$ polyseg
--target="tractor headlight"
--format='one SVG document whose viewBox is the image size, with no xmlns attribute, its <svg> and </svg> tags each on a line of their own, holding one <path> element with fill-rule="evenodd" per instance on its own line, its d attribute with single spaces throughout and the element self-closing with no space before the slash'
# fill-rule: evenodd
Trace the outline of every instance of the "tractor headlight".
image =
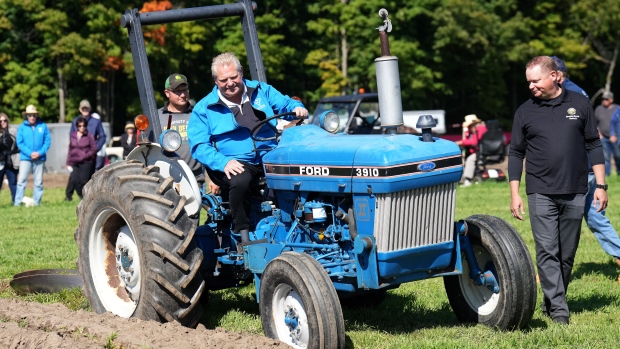
<svg viewBox="0 0 620 349">
<path fill-rule="evenodd" d="M 327 131 L 331 133 L 335 133 L 339 130 L 340 126 L 340 119 L 337 113 L 333 111 L 329 110 L 320 114 L 319 119 L 319 123 L 320 127 Z"/>
<path fill-rule="evenodd" d="M 180 134 L 176 130 L 168 129 L 161 133 L 159 142 L 163 149 L 167 152 L 176 152 L 180 147 L 182 143 L 182 138 Z"/>
</svg>

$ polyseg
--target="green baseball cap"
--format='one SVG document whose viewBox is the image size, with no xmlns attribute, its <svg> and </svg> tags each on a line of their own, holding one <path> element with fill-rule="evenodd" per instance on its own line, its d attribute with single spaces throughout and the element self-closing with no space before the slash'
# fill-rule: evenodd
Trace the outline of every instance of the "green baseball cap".
<svg viewBox="0 0 620 349">
<path fill-rule="evenodd" d="M 185 85 L 189 86 L 187 79 L 184 75 L 176 73 L 175 74 L 171 74 L 166 80 L 165 85 L 165 89 L 175 89 L 182 84 L 187 84 Z"/>
</svg>

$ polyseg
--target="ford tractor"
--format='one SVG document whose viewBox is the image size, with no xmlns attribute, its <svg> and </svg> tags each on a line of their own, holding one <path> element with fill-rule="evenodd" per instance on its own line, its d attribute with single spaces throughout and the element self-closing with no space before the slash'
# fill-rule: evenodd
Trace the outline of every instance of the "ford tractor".
<svg viewBox="0 0 620 349">
<path fill-rule="evenodd" d="M 442 276 L 449 302 L 458 320 L 509 330 L 525 327 L 533 316 L 536 300 L 535 270 L 528 249 L 516 229 L 500 218 L 482 214 L 455 219 L 456 188 L 463 171 L 461 153 L 456 143 L 432 136 L 433 117 L 420 117 L 416 125 L 422 135 L 397 134 L 395 129 L 403 123 L 397 58 L 389 54 L 388 33 L 392 28 L 386 11 L 382 9 L 379 30 L 382 55 L 375 60 L 382 133 L 356 136 L 340 133 L 338 114 L 327 111 L 319 116 L 319 124 L 290 127 L 276 135 L 278 144 L 263 157 L 264 180 L 255 184 L 251 216 L 253 226 L 248 243 L 232 230 L 229 203 L 200 187 L 187 164 L 175 154 L 182 138 L 176 131 L 163 129 L 158 117 L 141 26 L 231 16 L 240 16 L 252 79 L 266 81 L 253 12 L 257 4 L 245 0 L 230 4 L 145 13 L 130 9 L 121 17 L 121 25 L 128 29 L 143 113 L 136 118 L 138 145 L 127 157 L 96 172 L 84 189 L 84 196 L 77 209 L 79 224 L 75 234 L 79 250 L 78 267 L 84 283 L 84 292 L 95 312 L 162 322 L 175 321 L 186 326 L 195 326 L 204 310 L 208 311 L 207 292 L 254 283 L 264 334 L 298 348 L 345 348 L 345 329 L 341 301 L 360 302 L 382 299 L 387 291 L 408 282 Z M 272 123 L 269 117 L 262 124 Z"/>
</svg>

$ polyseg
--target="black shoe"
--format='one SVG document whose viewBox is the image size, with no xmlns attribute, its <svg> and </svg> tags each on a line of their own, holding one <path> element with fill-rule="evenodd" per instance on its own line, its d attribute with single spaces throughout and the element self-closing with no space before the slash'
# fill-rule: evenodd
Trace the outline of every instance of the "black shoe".
<svg viewBox="0 0 620 349">
<path fill-rule="evenodd" d="M 555 323 L 566 325 L 569 325 L 569 318 L 564 316 L 557 316 L 552 319 L 552 321 Z"/>
<path fill-rule="evenodd" d="M 66 197 L 65 197 L 64 201 L 68 202 L 72 201 L 72 198 Z"/>
</svg>

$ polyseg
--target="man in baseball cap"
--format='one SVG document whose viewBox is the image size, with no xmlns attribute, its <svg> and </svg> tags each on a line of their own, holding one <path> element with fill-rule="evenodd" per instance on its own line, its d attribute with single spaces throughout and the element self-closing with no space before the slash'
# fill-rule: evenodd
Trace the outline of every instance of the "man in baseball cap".
<svg viewBox="0 0 620 349">
<path fill-rule="evenodd" d="M 557 66 L 558 82 L 563 88 L 580 93 L 586 97 L 589 98 L 588 94 L 580 87 L 569 79 L 569 75 L 567 71 L 567 68 L 563 60 L 555 56 L 551 56 Z"/>
<path fill-rule="evenodd" d="M 200 185 L 204 182 L 204 176 L 201 164 L 192 158 L 189 148 L 189 144 L 187 140 L 187 124 L 192 111 L 192 106 L 189 98 L 189 84 L 187 79 L 183 74 L 175 73 L 169 76 L 166 80 L 164 93 L 168 100 L 163 107 L 158 110 L 162 129 L 166 130 L 170 119 L 170 128 L 179 132 L 182 138 L 182 143 L 181 147 L 177 152 L 180 157 L 186 162 L 191 169 Z"/>
</svg>

